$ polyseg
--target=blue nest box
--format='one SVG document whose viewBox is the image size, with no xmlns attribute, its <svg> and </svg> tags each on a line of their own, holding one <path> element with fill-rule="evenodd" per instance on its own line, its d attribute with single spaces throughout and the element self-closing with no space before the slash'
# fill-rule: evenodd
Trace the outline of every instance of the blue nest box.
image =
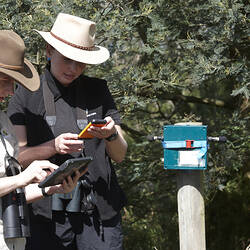
<svg viewBox="0 0 250 250">
<path fill-rule="evenodd" d="M 168 169 L 203 170 L 207 168 L 207 126 L 199 125 L 192 125 L 186 124 L 184 125 L 168 125 L 164 126 L 164 139 L 162 143 L 164 150 L 164 169 Z"/>
</svg>

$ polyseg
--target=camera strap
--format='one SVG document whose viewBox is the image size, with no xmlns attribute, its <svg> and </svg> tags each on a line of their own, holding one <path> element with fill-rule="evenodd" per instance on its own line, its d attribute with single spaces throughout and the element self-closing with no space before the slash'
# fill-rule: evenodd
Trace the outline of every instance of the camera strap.
<svg viewBox="0 0 250 250">
<path fill-rule="evenodd" d="M 3 144 L 7 155 L 10 156 L 8 152 L 6 144 L 1 130 L 2 128 L 1 126 L 0 129 L 0 133 L 2 144 Z"/>
<path fill-rule="evenodd" d="M 99 222 L 99 228 L 101 237 L 104 241 L 104 230 L 102 221 L 97 204 L 97 200 L 95 196 L 95 191 L 94 193 L 93 185 L 89 180 L 87 176 L 81 180 L 81 184 L 83 188 L 83 195 L 81 203 L 81 211 L 89 216 L 93 216 L 95 215 Z M 86 193 L 84 192 L 87 191 Z"/>
<path fill-rule="evenodd" d="M 3 136 L 2 132 L 0 130 L 0 135 L 2 143 L 4 146 L 6 154 L 5 157 L 5 162 L 8 161 L 11 172 L 11 176 L 12 174 L 13 176 L 19 174 L 20 172 L 21 165 L 20 164 L 15 158 L 10 155 L 7 149 L 6 143 Z M 16 169 L 14 165 L 18 166 L 17 167 Z M 7 168 L 6 171 L 7 173 Z"/>
</svg>

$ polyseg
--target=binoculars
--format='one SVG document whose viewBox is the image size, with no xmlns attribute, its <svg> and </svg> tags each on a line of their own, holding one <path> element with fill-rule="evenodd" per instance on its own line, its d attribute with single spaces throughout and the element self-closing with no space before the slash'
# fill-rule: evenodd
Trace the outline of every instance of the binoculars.
<svg viewBox="0 0 250 250">
<path fill-rule="evenodd" d="M 13 191 L 9 193 L 2 197 L 1 196 L 2 202 L 2 210 L 3 230 L 4 238 L 21 238 L 30 236 L 29 221 L 28 206 L 26 202 L 25 193 L 23 188 L 18 188 Z M 7 176 L 12 176 L 20 173 L 18 166 L 19 163 L 12 157 L 7 158 L 9 162 L 9 166 L 6 170 Z"/>
<path fill-rule="evenodd" d="M 93 186 L 89 179 L 85 176 L 85 178 L 81 180 L 82 188 L 83 186 L 84 194 L 81 203 L 81 212 L 85 213 L 89 215 L 90 215 L 94 212 L 97 202 L 95 195 L 94 196 Z"/>
<path fill-rule="evenodd" d="M 3 228 L 4 238 L 19 238 L 28 237 L 30 236 L 29 223 L 28 207 L 26 203 L 25 194 L 23 188 L 19 188 L 14 191 L 2 197 L 2 206 L 3 212 L 2 216 L 3 222 Z"/>
</svg>

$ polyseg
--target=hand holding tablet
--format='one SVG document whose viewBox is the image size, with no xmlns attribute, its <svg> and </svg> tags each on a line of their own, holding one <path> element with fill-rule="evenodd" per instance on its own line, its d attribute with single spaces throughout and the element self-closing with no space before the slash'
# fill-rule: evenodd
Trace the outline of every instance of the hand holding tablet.
<svg viewBox="0 0 250 250">
<path fill-rule="evenodd" d="M 94 159 L 91 157 L 80 157 L 82 158 L 77 158 L 69 159 L 66 161 L 57 169 L 43 180 L 38 186 L 41 188 L 45 187 L 52 186 L 59 184 L 61 184 L 65 178 L 66 178 L 70 175 L 72 177 L 74 177 L 74 172 L 78 169 L 80 173 L 84 171 L 87 168 L 88 164 Z"/>
</svg>

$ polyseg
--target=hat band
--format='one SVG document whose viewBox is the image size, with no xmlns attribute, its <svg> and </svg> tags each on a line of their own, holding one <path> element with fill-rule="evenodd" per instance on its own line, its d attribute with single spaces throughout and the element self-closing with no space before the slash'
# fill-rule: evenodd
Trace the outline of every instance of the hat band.
<svg viewBox="0 0 250 250">
<path fill-rule="evenodd" d="M 94 45 L 90 47 L 86 47 L 74 44 L 67 41 L 59 37 L 50 31 L 50 34 L 55 38 L 58 40 L 59 40 L 64 43 L 73 47 L 84 50 L 90 50 L 88 51 L 93 50 L 91 49 L 95 47 Z"/>
<path fill-rule="evenodd" d="M 23 66 L 17 66 L 11 65 L 1 64 L 0 62 L 0 67 L 3 68 L 13 70 L 22 70 L 23 68 Z"/>
</svg>

